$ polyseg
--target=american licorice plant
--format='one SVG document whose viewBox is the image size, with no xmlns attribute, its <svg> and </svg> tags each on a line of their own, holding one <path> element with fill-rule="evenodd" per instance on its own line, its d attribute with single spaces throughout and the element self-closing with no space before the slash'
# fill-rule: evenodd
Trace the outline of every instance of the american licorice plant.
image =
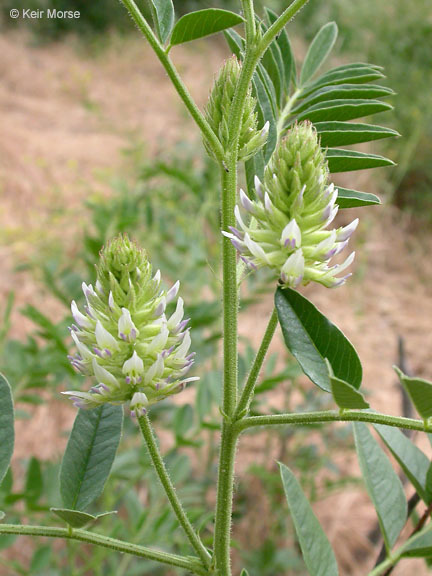
<svg viewBox="0 0 432 576">
<path fill-rule="evenodd" d="M 145 250 L 124 236 L 115 237 L 102 249 L 93 284 L 82 283 L 86 304 L 82 309 L 72 301 L 72 366 L 90 382 L 84 391 L 64 391 L 79 409 L 61 466 L 60 489 L 64 507 L 50 509 L 63 527 L 0 523 L 0 534 L 29 535 L 80 542 L 160 563 L 184 574 L 232 576 L 233 489 L 238 438 L 252 429 L 352 421 L 357 452 L 366 487 L 375 508 L 383 539 L 383 552 L 368 576 L 388 575 L 399 561 L 411 557 L 432 558 L 432 524 L 428 521 L 432 504 L 432 469 L 429 459 L 400 429 L 432 432 L 432 383 L 395 371 L 420 416 L 420 420 L 386 415 L 372 410 L 361 391 L 362 367 L 356 351 L 344 334 L 298 291 L 301 287 L 314 281 L 326 289 L 343 289 L 355 254 L 347 250 L 350 238 L 359 224 L 358 219 L 340 228 L 333 223 L 338 210 L 379 204 L 379 198 L 369 193 L 333 186 L 331 174 L 391 165 L 390 159 L 344 147 L 398 135 L 393 129 L 355 121 L 392 108 L 387 102 L 393 91 L 381 85 L 382 68 L 365 62 L 344 65 L 319 73 L 337 38 L 336 23 L 325 24 L 316 35 L 298 71 L 286 28 L 307 0 L 294 0 L 279 16 L 267 8 L 262 18 L 255 13 L 253 0 L 241 0 L 241 14 L 219 9 L 198 10 L 175 20 L 172 0 L 150 0 L 152 22 L 147 21 L 133 0 L 121 0 L 159 60 L 201 135 L 205 149 L 220 167 L 223 327 L 223 378 L 218 432 L 220 438 L 215 512 L 211 522 L 212 544 L 205 545 L 174 487 L 152 427 L 152 408 L 198 378 L 187 375 L 194 362 L 193 341 L 184 313 L 189 294 L 182 294 L 178 282 L 166 290 L 160 272 L 153 270 Z M 134 542 L 122 541 L 84 527 L 100 518 L 85 510 L 100 495 L 109 476 L 121 435 L 124 412 L 136 422 L 162 487 L 191 549 L 187 556 Z M 336 404 L 336 410 L 252 415 L 250 407 L 272 337 L 279 323 L 287 347 L 306 376 L 317 386 L 316 394 L 327 394 Z M 244 382 L 238 379 L 238 314 L 241 282 L 258 268 L 267 268 L 275 283 L 275 305 L 257 353 Z M 281 480 L 306 569 L 313 576 L 337 576 L 338 568 L 334 552 L 291 468 L 280 462 Z M 233 55 L 221 65 L 204 111 L 197 107 L 169 55 L 178 45 L 222 31 Z M 0 481 L 8 469 L 14 446 L 14 408 L 7 378 L 0 377 Z M 407 477 L 415 493 L 408 506 L 402 482 L 368 425 L 372 425 Z M 416 505 L 423 500 L 428 510 L 416 524 Z M 241 571 L 241 576 L 261 576 L 251 565 Z M 239 189 L 239 169 L 244 169 L 246 191 Z"/>
</svg>

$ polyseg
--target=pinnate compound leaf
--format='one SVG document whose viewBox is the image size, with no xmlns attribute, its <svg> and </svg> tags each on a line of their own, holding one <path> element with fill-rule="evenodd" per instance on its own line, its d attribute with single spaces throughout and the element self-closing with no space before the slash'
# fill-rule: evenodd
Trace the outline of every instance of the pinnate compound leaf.
<svg viewBox="0 0 432 576">
<path fill-rule="evenodd" d="M 208 36 L 227 29 L 239 24 L 244 21 L 240 15 L 226 10 L 209 8 L 186 14 L 178 20 L 174 27 L 170 41 L 171 45 L 177 45 Z"/>
<path fill-rule="evenodd" d="M 362 473 L 368 493 L 376 510 L 387 551 L 393 546 L 405 524 L 407 516 L 407 504 L 403 488 L 400 480 L 387 457 L 365 424 L 358 422 L 353 424 L 356 448 Z"/>
<path fill-rule="evenodd" d="M 56 515 L 64 521 L 73 528 L 82 528 L 88 524 L 93 523 L 99 519 L 108 515 L 116 514 L 116 511 L 107 512 L 99 515 L 93 515 L 85 512 L 67 509 L 65 508 L 51 508 L 50 511 Z"/>
<path fill-rule="evenodd" d="M 0 485 L 7 472 L 12 457 L 14 446 L 14 411 L 12 395 L 10 385 L 4 376 L 0 373 Z"/>
<path fill-rule="evenodd" d="M 360 387 L 362 379 L 362 367 L 357 354 L 352 344 L 337 327 L 333 324 L 307 299 L 296 291 L 289 288 L 280 288 L 276 290 L 275 303 L 286 346 L 297 360 L 305 374 L 318 386 L 327 392 L 331 392 L 331 384 L 325 359 L 327 358 L 332 368 L 335 377 L 347 382 L 357 389 Z"/>
<path fill-rule="evenodd" d="M 325 359 L 326 364 L 330 380 L 332 395 L 337 405 L 342 409 L 366 409 L 370 407 L 368 403 L 364 400 L 363 394 L 351 385 L 344 381 L 334 376 L 333 370 L 329 361 Z"/>
<path fill-rule="evenodd" d="M 60 472 L 60 490 L 64 506 L 71 509 L 82 511 L 101 494 L 111 469 L 120 439 L 122 427 L 123 415 L 122 407 L 109 404 L 105 404 L 100 407 L 91 410 L 79 409 L 63 459 Z"/>
<path fill-rule="evenodd" d="M 427 487 L 427 477 L 430 466 L 430 462 L 426 455 L 404 434 L 400 430 L 396 428 L 378 424 L 373 424 L 374 427 L 401 467 L 408 478 L 415 488 L 421 498 L 428 504 L 431 500 L 431 494 Z"/>
<path fill-rule="evenodd" d="M 151 0 L 152 12 L 157 33 L 158 36 L 162 43 L 166 42 L 170 35 L 174 24 L 174 8 L 172 0 Z"/>
<path fill-rule="evenodd" d="M 354 190 L 338 187 L 338 196 L 336 202 L 341 209 L 347 208 L 360 207 L 381 204 L 380 198 L 373 194 L 369 193 L 362 192 Z"/>
<path fill-rule="evenodd" d="M 326 155 L 328 163 L 329 171 L 333 173 L 345 172 L 358 170 L 369 169 L 394 165 L 393 161 L 382 156 L 369 153 L 364 153 L 351 150 L 339 149 L 336 148 L 332 149 L 328 149 Z"/>
<path fill-rule="evenodd" d="M 280 470 L 285 493 L 293 522 L 296 531 L 303 556 L 308 571 L 311 576 L 338 576 L 338 570 L 337 563 L 332 548 L 301 487 L 294 475 L 288 467 L 280 463 Z"/>
<path fill-rule="evenodd" d="M 307 83 L 310 78 L 314 75 L 326 59 L 333 47 L 338 35 L 338 29 L 335 22 L 329 22 L 321 28 L 313 40 L 306 55 L 300 75 L 300 84 L 303 85 Z"/>
<path fill-rule="evenodd" d="M 335 121 L 330 122 L 316 122 L 315 127 L 319 135 L 322 147 L 329 147 L 342 146 L 372 141 L 392 137 L 399 137 L 399 132 L 386 127 L 379 126 L 360 123 L 354 123 Z"/>
<path fill-rule="evenodd" d="M 423 379 L 407 377 L 398 367 L 394 366 L 394 368 L 402 384 L 414 405 L 421 418 L 426 419 L 432 417 L 432 382 Z"/>
</svg>

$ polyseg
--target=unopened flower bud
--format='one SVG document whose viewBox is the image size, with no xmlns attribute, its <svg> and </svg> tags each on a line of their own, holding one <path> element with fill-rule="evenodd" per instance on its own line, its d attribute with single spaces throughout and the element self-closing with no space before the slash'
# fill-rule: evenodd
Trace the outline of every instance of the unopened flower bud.
<svg viewBox="0 0 432 576">
<path fill-rule="evenodd" d="M 310 123 L 304 122 L 293 127 L 274 152 L 266 169 L 263 183 L 255 177 L 256 201 L 252 200 L 240 191 L 240 204 L 251 219 L 247 226 L 238 206 L 234 209 L 238 227 L 223 232 L 231 241 L 247 265 L 255 269 L 266 266 L 275 270 L 282 284 L 293 288 L 314 281 L 328 287 L 341 286 L 349 275 L 338 276 L 353 262 L 354 252 L 341 264 L 329 265 L 330 259 L 344 249 L 358 224 L 358 218 L 347 226 L 336 229 L 327 229 L 337 214 L 337 191 L 332 184 L 328 184 L 329 170 L 316 131 Z"/>
<path fill-rule="evenodd" d="M 237 84 L 241 69 L 241 63 L 233 56 L 225 62 L 216 79 L 205 110 L 205 117 L 210 126 L 219 139 L 224 149 L 228 148 L 230 136 L 228 128 L 228 123 Z M 238 160 L 246 160 L 254 156 L 267 140 L 269 128 L 268 122 L 259 130 L 256 110 L 256 100 L 249 89 L 245 99 L 239 143 Z M 209 155 L 213 155 L 211 148 L 205 139 L 204 144 Z"/>
<path fill-rule="evenodd" d="M 197 378 L 184 378 L 193 363 L 193 355 L 188 354 L 190 343 L 189 331 L 185 330 L 188 320 L 183 320 L 183 300 L 178 297 L 176 310 L 167 321 L 165 314 L 166 303 L 176 299 L 179 288 L 178 282 L 167 292 L 160 288 L 160 271 L 153 276 L 151 267 L 144 250 L 140 249 L 124 235 L 116 238 L 102 250 L 97 268 L 97 281 L 94 288 L 83 284 L 83 291 L 88 303 L 83 313 L 73 301 L 71 308 L 75 323 L 71 330 L 71 335 L 77 348 L 77 354 L 69 359 L 76 370 L 95 379 L 96 383 L 88 392 L 74 391 L 64 392 L 72 398 L 76 406 L 92 408 L 108 403 L 118 404 L 129 403 L 131 411 L 136 415 L 143 414 L 152 404 L 182 390 L 186 383 Z"/>
</svg>

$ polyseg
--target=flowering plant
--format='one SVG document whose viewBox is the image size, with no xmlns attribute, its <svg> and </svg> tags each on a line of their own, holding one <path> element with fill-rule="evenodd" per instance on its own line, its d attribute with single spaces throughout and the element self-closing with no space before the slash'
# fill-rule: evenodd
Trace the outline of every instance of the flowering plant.
<svg viewBox="0 0 432 576">
<path fill-rule="evenodd" d="M 431 468 L 428 458 L 398 428 L 432 432 L 432 383 L 396 372 L 422 419 L 395 417 L 371 410 L 361 391 L 362 367 L 356 351 L 344 334 L 298 291 L 311 281 L 329 289 L 344 285 L 355 256 L 352 251 L 341 263 L 331 260 L 343 252 L 359 223 L 358 217 L 343 227 L 333 223 L 339 209 L 377 205 L 380 200 L 372 194 L 334 186 L 333 173 L 390 165 L 391 161 L 381 156 L 342 147 L 397 135 L 393 129 L 351 121 L 392 108 L 385 100 L 393 91 L 376 83 L 384 76 L 378 66 L 361 63 L 342 65 L 318 75 L 321 67 L 337 39 L 337 27 L 333 22 L 323 26 L 311 44 L 298 74 L 286 26 L 307 0 L 294 0 L 279 16 L 267 9 L 262 19 L 255 13 L 253 0 L 242 0 L 242 14 L 211 8 L 187 14 L 175 22 L 172 0 L 150 0 L 153 28 L 132 0 L 121 0 L 154 51 L 200 132 L 207 152 L 219 166 L 221 177 L 221 214 L 223 329 L 223 375 L 219 423 L 220 445 L 212 543 L 207 546 L 180 499 L 156 441 L 150 416 L 157 405 L 199 378 L 188 374 L 194 363 L 192 330 L 184 316 L 185 301 L 179 295 L 179 281 L 166 290 L 159 271 L 154 273 L 146 252 L 125 235 L 113 238 L 101 251 L 94 285 L 83 283 L 84 309 L 72 302 L 71 338 L 75 351 L 69 358 L 73 367 L 87 379 L 82 390 L 64 391 L 79 409 L 62 464 L 59 484 L 64 507 L 50 509 L 67 527 L 0 524 L 0 533 L 65 538 L 115 550 L 198 575 L 230 576 L 234 573 L 231 536 L 236 453 L 240 434 L 262 427 L 304 425 L 331 422 L 354 422 L 354 435 L 360 466 L 369 495 L 376 509 L 383 538 L 383 551 L 368 576 L 388 575 L 399 561 L 408 557 L 432 556 L 431 524 L 426 523 L 432 507 Z M 108 478 L 121 437 L 124 409 L 136 422 L 146 444 L 151 462 L 194 555 L 184 555 L 162 549 L 111 538 L 83 527 L 99 519 L 86 509 L 101 493 Z M 254 414 L 251 407 L 261 370 L 278 323 L 286 345 L 305 375 L 335 402 L 336 410 L 306 412 Z M 275 282 L 275 305 L 259 348 L 244 382 L 239 381 L 238 356 L 238 315 L 241 281 L 260 267 L 269 270 Z M 223 31 L 233 55 L 221 66 L 204 112 L 197 107 L 169 56 L 174 46 Z M 306 568 L 311 576 L 337 576 L 338 568 L 334 552 L 291 468 L 280 462 L 281 479 Z M 8 470 L 14 442 L 14 412 L 9 383 L 0 377 L 0 481 Z M 365 423 L 371 423 L 405 473 L 416 493 L 409 506 L 398 474 Z M 398 539 L 420 500 L 427 504 L 427 512 L 405 539 Z M 246 191 L 239 188 L 239 167 L 244 164 Z M 259 576 L 253 565 L 241 569 L 241 576 Z M 244 30 L 243 36 L 232 28 L 239 24 Z"/>
</svg>

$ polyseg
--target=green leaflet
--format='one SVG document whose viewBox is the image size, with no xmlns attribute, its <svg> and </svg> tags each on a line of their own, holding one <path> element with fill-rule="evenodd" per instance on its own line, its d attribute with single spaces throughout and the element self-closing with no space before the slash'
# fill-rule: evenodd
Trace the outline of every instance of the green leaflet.
<svg viewBox="0 0 432 576">
<path fill-rule="evenodd" d="M 79 409 L 62 462 L 60 473 L 60 490 L 63 501 L 65 507 L 75 510 L 83 510 L 102 493 L 106 481 L 109 475 L 120 439 L 122 427 L 123 415 L 123 407 L 105 404 L 92 410 Z"/>
<path fill-rule="evenodd" d="M 380 199 L 376 195 L 369 193 L 362 192 L 354 190 L 338 187 L 338 196 L 336 201 L 341 209 L 347 208 L 358 207 L 381 204 Z"/>
<path fill-rule="evenodd" d="M 304 561 L 311 576 L 338 576 L 338 569 L 335 557 L 329 542 L 316 517 L 300 485 L 291 471 L 288 467 L 280 463 L 280 470 L 285 493 L 293 522 L 302 552 Z"/>
<path fill-rule="evenodd" d="M 266 144 L 264 150 L 264 161 L 267 163 L 276 146 L 277 136 L 275 113 L 270 96 L 259 74 L 255 72 L 253 79 L 253 93 L 257 100 L 258 115 L 260 124 L 260 126 L 265 124 L 265 122 L 269 121 L 269 131 Z M 260 176 L 257 171 L 256 175 Z M 255 174 L 252 175 L 252 180 Z"/>
<path fill-rule="evenodd" d="M 233 54 L 236 55 L 239 60 L 243 60 L 242 55 L 244 48 L 245 41 L 236 31 L 231 29 L 224 30 L 224 35 L 228 45 Z"/>
<path fill-rule="evenodd" d="M 389 460 L 365 424 L 359 422 L 353 424 L 356 447 L 362 473 L 368 493 L 374 505 L 387 550 L 392 548 L 405 524 L 407 515 L 407 504 L 401 481 L 393 469 Z"/>
<path fill-rule="evenodd" d="M 306 55 L 300 75 L 300 85 L 306 84 L 310 78 L 314 75 L 326 59 L 333 47 L 338 35 L 338 29 L 335 22 L 329 22 L 321 28 L 313 40 Z"/>
<path fill-rule="evenodd" d="M 214 34 L 232 27 L 243 22 L 243 18 L 237 14 L 226 10 L 210 8 L 189 13 L 180 18 L 175 25 L 172 34 L 170 44 L 177 45 L 204 37 Z"/>
<path fill-rule="evenodd" d="M 4 376 L 0 373 L 0 485 L 9 467 L 10 461 L 12 457 L 14 446 L 14 411 L 12 395 L 10 385 Z"/>
<path fill-rule="evenodd" d="M 366 409 L 370 407 L 368 403 L 365 400 L 362 393 L 346 382 L 338 378 L 331 374 L 331 365 L 329 377 L 330 377 L 331 391 L 332 395 L 337 405 L 342 409 Z"/>
<path fill-rule="evenodd" d="M 423 530 L 409 539 L 401 548 L 401 557 L 408 558 L 412 557 L 423 558 L 432 558 L 432 524 L 429 523 Z"/>
<path fill-rule="evenodd" d="M 174 8 L 172 0 L 150 0 L 150 5 L 155 26 L 158 37 L 163 44 L 167 41 L 171 33 L 174 23 L 175 14 L 174 13 Z"/>
<path fill-rule="evenodd" d="M 351 150 L 339 149 L 327 149 L 327 155 L 328 165 L 330 172 L 335 173 L 375 168 L 394 165 L 393 161 L 382 156 L 368 153 L 364 153 Z"/>
<path fill-rule="evenodd" d="M 306 110 L 297 116 L 297 121 L 305 120 L 309 120 L 314 123 L 317 122 L 340 121 L 350 120 L 359 118 L 393 109 L 391 105 L 385 102 L 379 100 L 359 99 L 339 99 L 335 100 L 320 102 L 311 106 Z"/>
<path fill-rule="evenodd" d="M 305 110 L 311 106 L 320 102 L 331 100 L 366 99 L 375 99 L 392 96 L 395 93 L 391 89 L 380 85 L 360 84 L 337 84 L 335 85 L 325 86 L 319 89 L 303 100 L 293 109 L 293 113 L 299 113 Z"/>
<path fill-rule="evenodd" d="M 333 69 L 328 72 L 317 79 L 314 83 L 304 86 L 301 92 L 301 97 L 304 98 L 308 96 L 319 88 L 326 86 L 349 83 L 356 84 L 362 84 L 381 79 L 385 76 L 380 70 L 375 67 L 364 65 L 359 65 L 353 64 L 346 67 Z"/>
<path fill-rule="evenodd" d="M 405 389 L 419 414 L 424 419 L 429 419 L 432 415 L 432 382 L 423 379 L 407 377 L 398 367 L 394 366 L 394 368 L 399 378 L 401 383 Z"/>
<path fill-rule="evenodd" d="M 430 462 L 426 455 L 404 434 L 397 428 L 376 424 L 373 425 L 413 485 L 421 498 L 428 504 L 431 500 L 431 494 L 427 484 L 427 478 Z"/>
<path fill-rule="evenodd" d="M 278 288 L 275 297 L 275 303 L 286 346 L 298 361 L 304 373 L 318 386 L 327 392 L 331 392 L 331 386 L 327 366 L 325 361 L 326 357 L 331 365 L 335 376 L 359 389 L 362 379 L 362 369 L 360 361 L 353 346 L 340 330 L 325 317 L 311 302 L 294 290 L 287 288 Z"/>
<path fill-rule="evenodd" d="M 314 125 L 320 137 L 322 147 L 331 147 L 348 145 L 376 140 L 391 137 L 395 137 L 400 136 L 398 132 L 389 128 L 385 127 L 360 123 L 352 123 L 336 121 L 330 122 L 319 122 Z"/>
</svg>

